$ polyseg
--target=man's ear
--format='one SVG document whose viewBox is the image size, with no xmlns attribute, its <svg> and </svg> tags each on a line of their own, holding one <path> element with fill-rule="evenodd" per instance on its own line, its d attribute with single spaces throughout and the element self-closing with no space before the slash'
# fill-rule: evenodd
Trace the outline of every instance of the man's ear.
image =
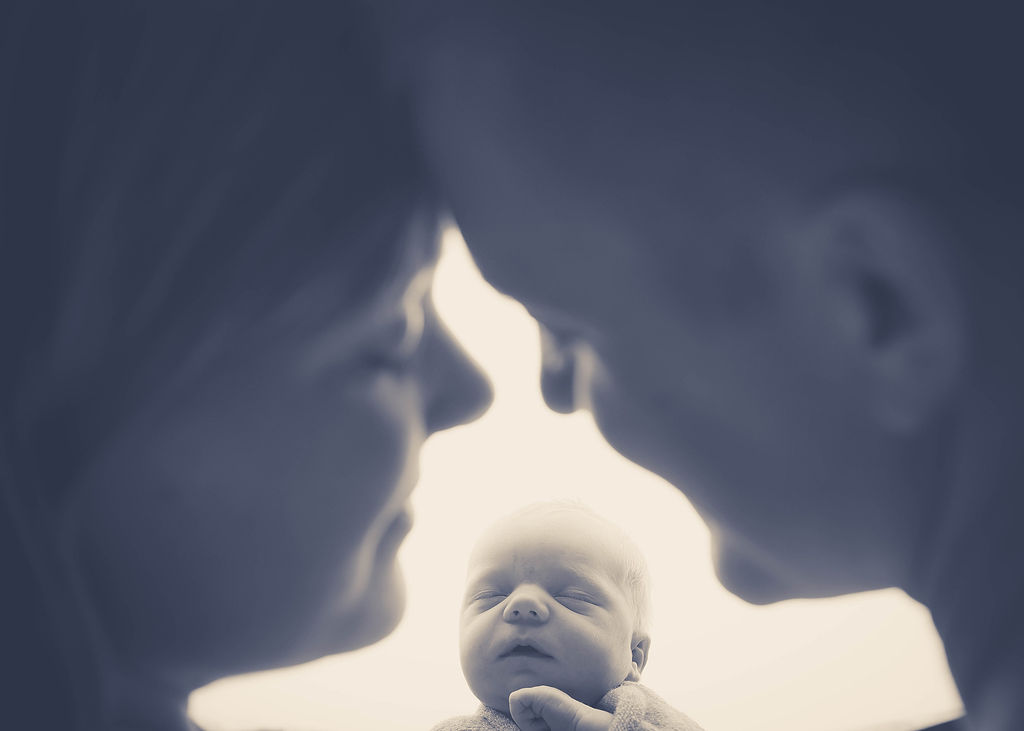
<svg viewBox="0 0 1024 731">
<path fill-rule="evenodd" d="M 631 669 L 625 680 L 639 682 L 643 670 L 648 660 L 651 641 L 649 636 L 645 633 L 635 633 L 632 640 L 632 664 Z"/>
<path fill-rule="evenodd" d="M 811 258 L 820 264 L 825 286 L 824 304 L 846 352 L 863 381 L 860 385 L 870 413 L 883 428 L 896 432 L 915 432 L 945 403 L 960 381 L 965 358 L 965 307 L 950 256 L 950 236 L 918 203 L 890 192 L 859 192 L 839 195 L 812 215 L 804 243 L 816 249 Z"/>
</svg>

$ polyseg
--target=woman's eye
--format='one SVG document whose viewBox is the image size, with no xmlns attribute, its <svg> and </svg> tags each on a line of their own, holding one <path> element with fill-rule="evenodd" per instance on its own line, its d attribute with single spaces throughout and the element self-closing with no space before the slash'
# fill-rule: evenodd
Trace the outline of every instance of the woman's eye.
<svg viewBox="0 0 1024 731">
<path fill-rule="evenodd" d="M 404 305 L 402 322 L 403 330 L 395 350 L 396 357 L 406 360 L 411 359 L 418 351 L 422 343 L 425 330 L 426 318 L 422 301 L 405 301 Z"/>
<path fill-rule="evenodd" d="M 411 359 L 420 348 L 426 327 L 426 310 L 430 284 L 433 278 L 433 270 L 423 270 L 410 283 L 401 300 L 401 316 L 400 320 L 402 328 L 399 338 L 395 347 L 395 353 L 398 358 Z"/>
<path fill-rule="evenodd" d="M 425 314 L 421 306 L 406 308 L 401 318 L 396 320 L 381 339 L 381 346 L 375 349 L 368 359 L 369 365 L 376 369 L 384 369 L 403 371 L 413 362 L 422 344 L 425 327 Z"/>
</svg>

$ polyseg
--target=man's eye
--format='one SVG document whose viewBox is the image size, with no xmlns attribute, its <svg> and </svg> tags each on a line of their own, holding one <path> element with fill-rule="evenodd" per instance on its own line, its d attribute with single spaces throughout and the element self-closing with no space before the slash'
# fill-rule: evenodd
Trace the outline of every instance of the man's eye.
<svg viewBox="0 0 1024 731">
<path fill-rule="evenodd" d="M 471 599 L 471 603 L 496 604 L 505 599 L 507 595 L 497 592 L 482 592 L 474 595 Z"/>
</svg>

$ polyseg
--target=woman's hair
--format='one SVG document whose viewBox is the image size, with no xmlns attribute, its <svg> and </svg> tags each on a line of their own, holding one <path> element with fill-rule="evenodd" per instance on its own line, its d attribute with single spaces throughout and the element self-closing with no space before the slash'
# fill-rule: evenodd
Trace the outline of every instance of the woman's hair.
<svg viewBox="0 0 1024 731">
<path fill-rule="evenodd" d="M 52 606 L 68 577 L 61 577 L 59 511 L 78 472 L 141 399 L 228 345 L 311 289 L 331 294 L 342 312 L 368 295 L 396 266 L 397 243 L 414 215 L 425 209 L 426 188 L 402 95 L 388 80 L 370 16 L 360 4 L 340 0 L 293 3 L 264 0 L 44 2 L 16 0 L 0 6 L 0 370 L 0 517 L 11 571 L 6 572 L 4 632 L 20 632 L 10 625 L 63 610 Z M 45 620 L 21 633 L 18 649 L 0 660 L 5 676 L 41 663 L 50 707 L 59 709 L 71 693 L 58 690 L 63 673 L 51 661 L 65 653 L 66 643 Z"/>
<path fill-rule="evenodd" d="M 206 2 L 145 3 L 107 2 L 47 8 L 25 1 L 6 11 L 0 132 L 1 341 L 7 354 L 0 377 L 0 405 L 17 420 L 21 449 L 33 438 L 24 428 L 44 426 L 47 451 L 56 439 L 69 451 L 105 430 L 91 421 L 102 411 L 115 416 L 135 399 L 134 390 L 163 381 L 199 349 L 272 314 L 318 273 L 334 277 L 337 297 L 357 301 L 360 287 L 374 286 L 422 189 L 407 115 L 397 94 L 386 86 L 368 22 L 352 3 Z M 71 412 L 86 420 L 68 434 Z M 87 401 L 61 412 L 65 401 Z"/>
</svg>

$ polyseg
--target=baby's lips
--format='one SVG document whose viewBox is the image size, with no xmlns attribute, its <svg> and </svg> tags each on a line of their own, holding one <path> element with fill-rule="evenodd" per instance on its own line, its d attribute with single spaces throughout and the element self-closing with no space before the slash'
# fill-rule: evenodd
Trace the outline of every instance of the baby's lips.
<svg viewBox="0 0 1024 731">
<path fill-rule="evenodd" d="M 516 655 L 529 656 L 548 658 L 552 657 L 545 649 L 542 645 L 532 638 L 526 637 L 518 637 L 505 642 L 501 647 L 499 654 L 499 658 L 503 658 Z"/>
</svg>

